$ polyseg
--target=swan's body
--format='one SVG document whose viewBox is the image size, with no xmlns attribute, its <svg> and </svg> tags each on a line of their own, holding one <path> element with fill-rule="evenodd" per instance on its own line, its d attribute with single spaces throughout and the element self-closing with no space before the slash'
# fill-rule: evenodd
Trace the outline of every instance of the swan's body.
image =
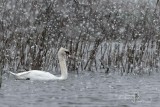
<svg viewBox="0 0 160 107">
<path fill-rule="evenodd" d="M 45 71 L 36 70 L 32 70 L 30 71 L 23 72 L 19 73 L 17 73 L 9 72 L 13 75 L 14 75 L 17 80 L 59 80 L 68 79 L 66 78 L 68 77 L 64 78 L 60 76 L 60 77 L 54 75 L 50 73 Z"/>
<path fill-rule="evenodd" d="M 19 73 L 15 73 L 11 72 L 10 73 L 15 76 L 16 79 L 21 80 L 62 80 L 67 79 L 68 75 L 66 64 L 66 56 L 69 51 L 68 50 L 64 48 L 60 48 L 60 50 L 58 52 L 58 56 L 61 72 L 61 76 L 59 76 L 59 77 L 52 74 L 48 72 L 37 70 L 33 70 Z"/>
</svg>

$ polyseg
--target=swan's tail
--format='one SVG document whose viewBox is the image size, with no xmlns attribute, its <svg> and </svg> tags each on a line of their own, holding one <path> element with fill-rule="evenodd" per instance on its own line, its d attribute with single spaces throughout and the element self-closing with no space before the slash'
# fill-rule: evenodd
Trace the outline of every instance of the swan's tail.
<svg viewBox="0 0 160 107">
<path fill-rule="evenodd" d="M 31 72 L 28 72 L 18 73 L 14 73 L 10 71 L 8 71 L 6 72 L 14 76 L 17 80 L 19 79 L 23 80 L 22 79 L 24 80 L 25 79 L 29 80 L 27 79 L 30 79 L 26 77 L 27 74 Z"/>
<path fill-rule="evenodd" d="M 12 76 L 17 76 L 17 74 L 10 71 L 8 71 L 8 73 L 14 75 Z"/>
<path fill-rule="evenodd" d="M 17 77 L 17 74 L 10 71 L 5 72 L 8 73 L 16 77 Z"/>
</svg>

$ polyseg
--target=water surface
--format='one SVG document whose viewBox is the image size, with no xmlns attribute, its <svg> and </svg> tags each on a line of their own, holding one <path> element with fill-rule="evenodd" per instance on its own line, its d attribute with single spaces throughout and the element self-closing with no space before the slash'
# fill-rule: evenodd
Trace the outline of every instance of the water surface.
<svg viewBox="0 0 160 107">
<path fill-rule="evenodd" d="M 78 75 L 74 74 L 70 74 L 68 79 L 64 81 L 35 81 L 15 80 L 11 77 L 3 80 L 2 88 L 0 90 L 0 107 L 159 107 L 160 103 L 160 75 L 142 76 L 120 76 L 115 74 L 111 75 L 106 75 L 103 73 L 86 73 L 84 74 L 80 74 Z"/>
</svg>

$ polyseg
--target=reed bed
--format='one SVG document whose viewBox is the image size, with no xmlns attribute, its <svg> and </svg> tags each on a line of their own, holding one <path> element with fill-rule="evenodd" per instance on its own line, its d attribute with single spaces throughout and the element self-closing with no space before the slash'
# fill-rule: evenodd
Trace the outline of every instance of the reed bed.
<svg viewBox="0 0 160 107">
<path fill-rule="evenodd" d="M 11 3 L 17 7 L 7 7 L 11 1 L 6 1 L 1 4 L 1 13 L 2 17 L 0 31 L 1 55 L 0 59 L 2 74 L 6 71 L 20 72 L 33 69 L 39 69 L 49 71 L 59 71 L 57 56 L 58 48 L 64 47 L 69 49 L 72 57 L 67 61 L 69 71 L 81 72 L 86 71 L 104 71 L 105 73 L 114 72 L 120 73 L 121 75 L 130 73 L 137 74 L 142 74 L 156 72 L 160 69 L 160 35 L 160 10 L 158 4 L 156 7 L 156 1 L 151 3 L 144 0 L 138 3 L 127 0 L 126 1 L 122 0 L 118 2 L 115 0 L 109 0 L 105 1 L 101 0 L 93 1 L 80 1 L 74 0 L 54 1 L 50 0 L 38 1 L 34 1 L 30 0 L 26 1 L 13 2 Z"/>
</svg>

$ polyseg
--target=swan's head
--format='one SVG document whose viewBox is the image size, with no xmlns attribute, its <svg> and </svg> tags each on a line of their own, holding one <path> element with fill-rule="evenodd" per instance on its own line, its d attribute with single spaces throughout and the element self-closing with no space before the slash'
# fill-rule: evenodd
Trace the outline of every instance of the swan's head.
<svg viewBox="0 0 160 107">
<path fill-rule="evenodd" d="M 58 52 L 58 55 L 59 59 L 66 59 L 66 58 L 69 54 L 69 50 L 62 47 L 61 47 Z"/>
</svg>

